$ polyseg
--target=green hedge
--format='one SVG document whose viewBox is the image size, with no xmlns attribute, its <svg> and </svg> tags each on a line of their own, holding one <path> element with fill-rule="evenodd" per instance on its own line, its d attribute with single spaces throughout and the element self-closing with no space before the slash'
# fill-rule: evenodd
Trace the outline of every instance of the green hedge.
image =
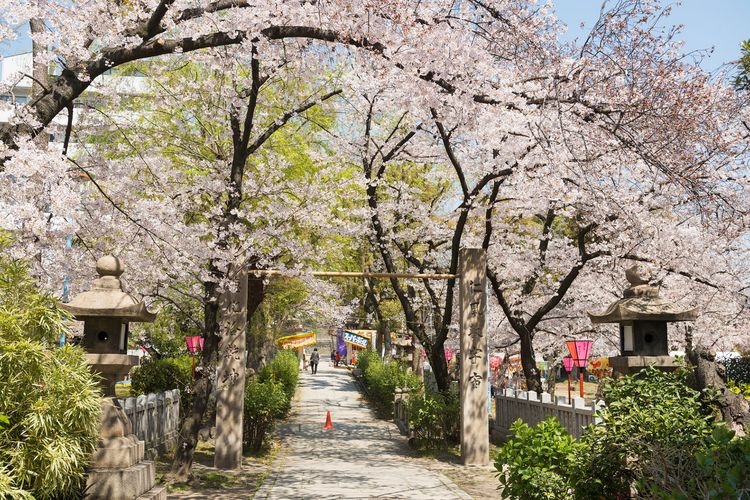
<svg viewBox="0 0 750 500">
<path fill-rule="evenodd" d="M 394 361 L 384 364 L 377 354 L 372 352 L 361 353 L 358 359 L 358 364 L 366 394 L 378 414 L 383 418 L 392 418 L 395 388 L 409 388 L 415 390 L 421 388 L 421 381 L 418 376 L 399 363 Z"/>
<path fill-rule="evenodd" d="M 519 419 L 510 427 L 514 437 L 506 442 L 498 451 L 495 462 L 503 498 L 522 500 L 576 498 L 570 494 L 573 486 L 571 472 L 574 468 L 575 448 L 580 446 L 555 417 L 550 417 L 535 426 L 529 426 Z"/>
<path fill-rule="evenodd" d="M 299 361 L 295 352 L 288 350 L 278 351 L 275 356 L 266 366 L 261 369 L 259 377 L 261 382 L 273 381 L 281 384 L 289 402 L 293 398 L 299 378 Z"/>
<path fill-rule="evenodd" d="M 275 420 L 283 418 L 288 414 L 299 379 L 299 365 L 296 353 L 292 351 L 279 351 L 273 359 L 262 369 L 257 377 L 247 378 L 245 389 L 244 417 L 243 428 L 243 441 L 245 449 L 256 452 L 262 448 L 274 426 Z"/>
<path fill-rule="evenodd" d="M 500 449 L 495 465 L 498 471 L 505 498 L 630 498 L 632 493 L 638 498 L 682 499 L 703 498 L 711 499 L 742 498 L 750 491 L 750 437 L 738 437 L 722 423 L 713 423 L 712 405 L 715 401 L 709 391 L 701 393 L 688 387 L 686 381 L 689 374 L 684 368 L 668 374 L 650 367 L 636 374 L 612 381 L 604 388 L 605 406 L 598 414 L 600 421 L 587 427 L 581 439 L 576 444 L 558 422 L 548 420 L 533 428 L 519 422 L 513 425 L 515 436 Z"/>
<path fill-rule="evenodd" d="M 175 389 L 180 390 L 180 418 L 187 416 L 192 406 L 192 390 L 193 386 L 192 369 L 192 361 L 189 355 L 170 358 L 151 359 L 143 362 L 140 366 L 134 369 L 131 378 L 131 389 L 134 394 L 142 394 L 157 393 Z"/>
<path fill-rule="evenodd" d="M 286 412 L 289 405 L 289 401 L 281 384 L 271 381 L 261 382 L 253 378 L 246 383 L 243 428 L 243 440 L 246 449 L 256 452 L 261 449 L 268 435 L 273 428 L 275 419 L 278 418 Z"/>
<path fill-rule="evenodd" d="M 414 435 L 414 443 L 417 448 L 428 449 L 445 449 L 450 444 L 458 441 L 460 434 L 459 424 L 460 420 L 460 406 L 457 396 L 450 394 L 446 396 L 438 393 L 428 393 L 423 397 L 414 396 L 409 399 L 409 427 Z"/>
</svg>

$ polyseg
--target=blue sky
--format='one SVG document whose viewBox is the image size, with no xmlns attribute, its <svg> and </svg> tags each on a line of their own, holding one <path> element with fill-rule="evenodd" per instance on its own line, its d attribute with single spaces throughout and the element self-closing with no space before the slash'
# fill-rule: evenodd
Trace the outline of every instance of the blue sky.
<svg viewBox="0 0 750 500">
<path fill-rule="evenodd" d="M 666 21 L 669 25 L 684 25 L 680 37 L 685 43 L 685 51 L 715 48 L 711 56 L 701 63 L 704 70 L 713 71 L 723 64 L 738 59 L 740 52 L 739 45 L 742 40 L 750 39 L 750 0 L 684 0 L 681 5 L 674 7 L 672 14 Z M 568 37 L 571 39 L 584 36 L 598 17 L 602 0 L 554 0 L 557 16 L 569 26 Z M 587 24 L 583 31 L 579 28 L 580 22 Z M 664 2 L 668 4 L 675 2 Z"/>
<path fill-rule="evenodd" d="M 687 51 L 714 48 L 713 55 L 702 63 L 704 69 L 710 71 L 739 57 L 739 44 L 742 40 L 750 38 L 750 0 L 684 0 L 681 6 L 676 7 L 667 22 L 684 26 L 682 36 Z M 557 16 L 569 26 L 568 38 L 584 37 L 587 30 L 578 28 L 582 21 L 589 29 L 597 18 L 601 5 L 601 0 L 555 0 Z M 0 54 L 9 55 L 30 50 L 30 43 L 27 36 L 22 36 L 19 40 L 0 44 Z M 28 32 L 25 26 L 20 32 Z"/>
</svg>

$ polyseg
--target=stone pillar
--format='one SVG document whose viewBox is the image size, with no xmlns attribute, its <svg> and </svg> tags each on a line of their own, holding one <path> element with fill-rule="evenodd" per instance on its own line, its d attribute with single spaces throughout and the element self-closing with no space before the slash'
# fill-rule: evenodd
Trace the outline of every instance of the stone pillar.
<svg viewBox="0 0 750 500">
<path fill-rule="evenodd" d="M 486 326 L 486 252 L 482 249 L 461 249 L 459 255 L 459 292 L 460 324 L 460 356 L 461 455 L 463 465 L 489 465 L 489 438 L 487 406 L 488 382 L 488 356 Z"/>
<path fill-rule="evenodd" d="M 242 463 L 242 445 L 244 393 L 246 365 L 246 341 L 248 278 L 247 270 L 244 266 L 239 268 L 232 266 L 229 271 L 236 286 L 236 291 L 227 291 L 221 296 L 219 306 L 219 320 L 220 330 L 219 359 L 217 373 L 215 457 L 214 466 L 218 469 L 230 470 L 239 469 Z"/>
</svg>

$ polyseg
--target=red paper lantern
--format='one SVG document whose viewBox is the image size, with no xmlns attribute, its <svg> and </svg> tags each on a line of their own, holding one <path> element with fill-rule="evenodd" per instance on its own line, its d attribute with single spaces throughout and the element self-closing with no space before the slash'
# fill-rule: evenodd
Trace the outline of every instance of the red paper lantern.
<svg viewBox="0 0 750 500">
<path fill-rule="evenodd" d="M 453 350 L 449 349 L 446 349 L 444 350 L 446 362 L 450 363 L 454 356 L 454 354 Z"/>
<path fill-rule="evenodd" d="M 204 338 L 201 336 L 189 336 L 185 338 L 188 351 L 192 354 L 194 354 L 199 350 L 203 351 L 204 343 Z"/>
<path fill-rule="evenodd" d="M 591 340 L 571 340 L 566 342 L 567 347 L 576 366 L 586 369 L 591 352 L 593 341 Z"/>
<path fill-rule="evenodd" d="M 572 357 L 571 356 L 567 356 L 563 358 L 563 364 L 565 371 L 569 373 L 571 372 L 574 365 L 574 361 Z"/>
<path fill-rule="evenodd" d="M 587 365 L 589 356 L 590 357 L 593 341 L 589 340 L 571 340 L 565 342 L 570 353 L 571 358 L 575 365 L 579 367 L 579 381 L 580 397 L 584 399 L 584 375 L 583 373 Z"/>
</svg>

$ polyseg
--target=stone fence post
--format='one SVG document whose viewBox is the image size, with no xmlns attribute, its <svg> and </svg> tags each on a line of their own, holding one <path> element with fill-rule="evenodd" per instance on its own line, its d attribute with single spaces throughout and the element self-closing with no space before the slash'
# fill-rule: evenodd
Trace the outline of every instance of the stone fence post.
<svg viewBox="0 0 750 500">
<path fill-rule="evenodd" d="M 146 452 L 150 457 L 165 453 L 176 445 L 179 426 L 179 407 L 180 395 L 177 389 L 156 394 L 141 395 L 118 400 L 120 405 L 132 423 L 133 431 L 137 438 L 145 443 Z"/>
<path fill-rule="evenodd" d="M 506 389 L 496 396 L 496 406 L 495 431 L 506 434 L 512 423 L 519 419 L 530 425 L 534 425 L 553 415 L 558 418 L 563 426 L 573 437 L 578 438 L 582 435 L 584 427 L 596 422 L 595 411 L 605 404 L 600 401 L 589 406 L 583 398 L 573 398 L 571 402 L 567 403 L 564 398 L 556 398 L 555 402 L 548 393 L 538 394 L 534 391 L 517 391 L 513 389 Z"/>
</svg>

